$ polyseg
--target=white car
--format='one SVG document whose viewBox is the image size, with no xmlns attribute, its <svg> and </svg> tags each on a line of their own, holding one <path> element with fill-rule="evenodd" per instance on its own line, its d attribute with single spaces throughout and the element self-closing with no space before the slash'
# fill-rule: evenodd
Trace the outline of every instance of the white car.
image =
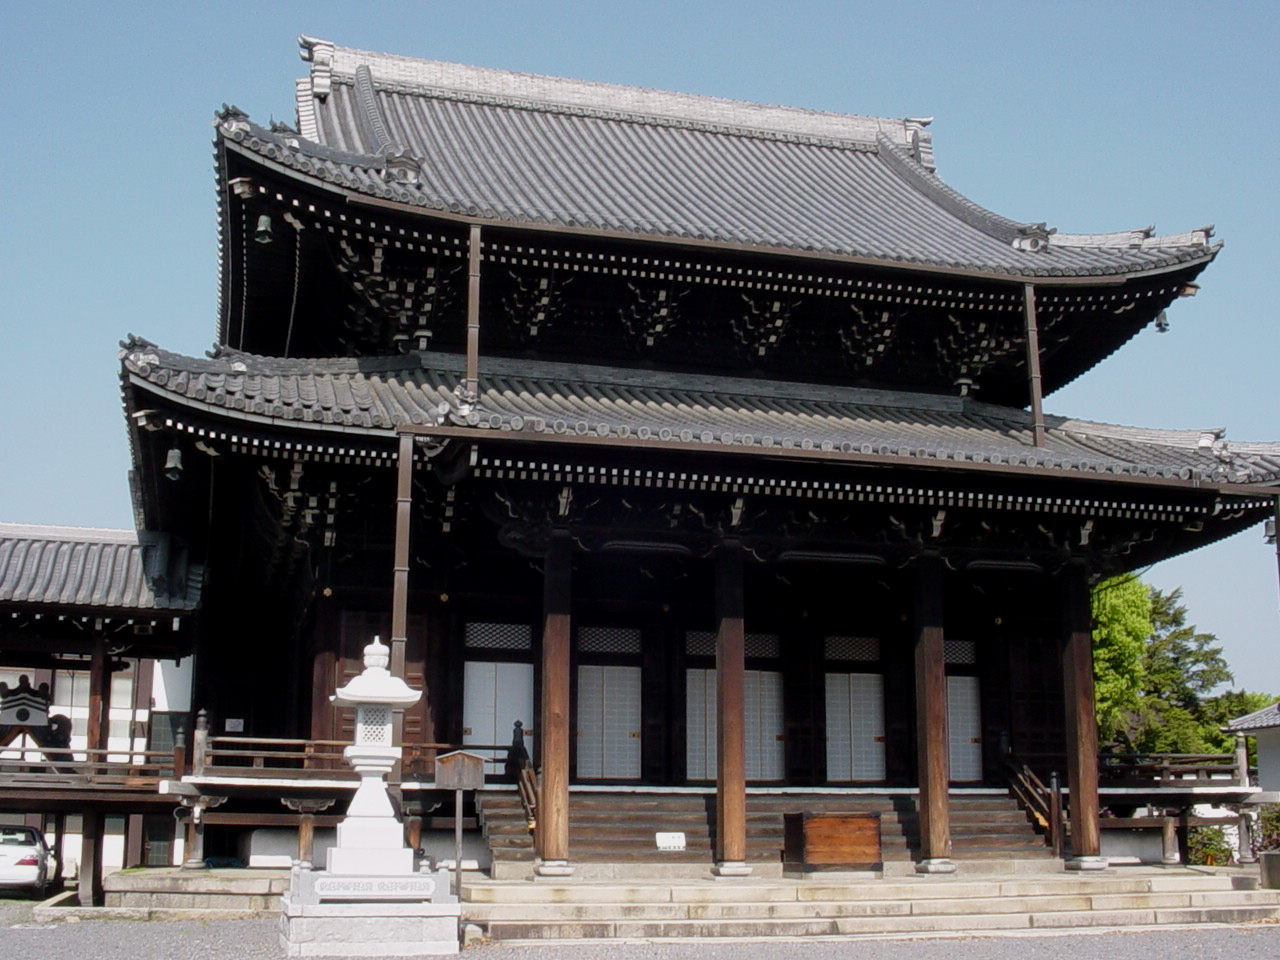
<svg viewBox="0 0 1280 960">
<path fill-rule="evenodd" d="M 40 831 L 32 827 L 20 826 L 0 826 L 0 889 L 16 887 L 44 894 L 54 871 L 54 857 Z"/>
</svg>

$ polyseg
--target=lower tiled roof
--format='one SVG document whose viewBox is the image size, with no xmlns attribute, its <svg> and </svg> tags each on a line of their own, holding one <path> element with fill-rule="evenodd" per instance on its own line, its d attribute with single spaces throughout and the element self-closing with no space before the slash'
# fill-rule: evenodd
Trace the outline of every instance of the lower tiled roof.
<svg viewBox="0 0 1280 960">
<path fill-rule="evenodd" d="M 473 404 L 459 395 L 464 359 L 456 355 L 416 354 L 400 357 L 336 359 L 278 359 L 224 351 L 214 358 L 190 358 L 167 352 L 135 337 L 122 350 L 125 378 L 140 390 L 211 414 L 306 431 L 388 436 L 401 424 L 473 427 L 509 439 L 532 434 L 611 438 L 642 446 L 655 440 L 709 448 L 751 448 L 759 451 L 806 450 L 951 461 L 1034 467 L 1049 471 L 1103 473 L 1235 483 L 1272 483 L 1280 480 L 1280 443 L 1230 444 L 1219 431 L 1148 430 L 1048 416 L 1046 445 L 1034 447 L 1031 417 L 1026 411 L 955 397 L 579 365 L 486 358 L 480 365 L 480 391 Z"/>
<path fill-rule="evenodd" d="M 200 604 L 202 566 L 187 563 L 181 551 L 176 556 L 170 538 L 156 533 L 139 535 L 131 530 L 123 530 L 0 523 L 0 602 L 104 611 L 143 611 L 190 612 Z"/>
<path fill-rule="evenodd" d="M 1231 721 L 1221 729 L 1232 732 L 1246 732 L 1280 727 L 1280 704 L 1272 704 L 1257 711 Z"/>
</svg>

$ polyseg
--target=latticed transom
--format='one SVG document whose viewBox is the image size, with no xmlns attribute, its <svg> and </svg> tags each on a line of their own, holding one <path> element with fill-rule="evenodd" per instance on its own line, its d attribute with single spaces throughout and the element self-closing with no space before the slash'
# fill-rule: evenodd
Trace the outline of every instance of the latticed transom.
<svg viewBox="0 0 1280 960">
<path fill-rule="evenodd" d="M 467 647 L 485 649 L 527 650 L 532 648 L 532 627 L 527 624 L 495 623 L 486 622 L 471 622 L 466 625 L 465 641 Z"/>
<path fill-rule="evenodd" d="M 747 633 L 744 638 L 745 652 L 746 657 L 765 658 L 776 658 L 780 656 L 780 640 L 779 635 Z"/>
<path fill-rule="evenodd" d="M 880 657 L 880 642 L 878 638 L 869 637 L 829 636 L 824 638 L 825 658 L 829 660 L 858 661 L 878 661 Z"/>
<path fill-rule="evenodd" d="M 945 648 L 945 660 L 946 664 L 969 665 L 977 663 L 976 641 L 946 640 L 944 644 Z"/>
<path fill-rule="evenodd" d="M 391 710 L 388 706 L 366 705 L 357 709 L 356 743 L 365 744 L 390 744 L 392 727 Z"/>
<path fill-rule="evenodd" d="M 747 633 L 744 638 L 745 656 L 756 658 L 776 658 L 780 657 L 780 636 L 773 634 Z M 686 654 L 692 656 L 713 656 L 716 652 L 716 634 L 711 631 L 691 631 L 686 634 Z"/>
<path fill-rule="evenodd" d="M 690 656 L 714 656 L 716 636 L 714 632 L 708 631 L 691 631 L 686 633 L 686 654 Z"/>
<path fill-rule="evenodd" d="M 589 653 L 617 653 L 624 654 L 641 652 L 641 633 L 639 629 L 611 627 L 583 627 L 578 632 L 578 647 L 580 652 Z"/>
</svg>

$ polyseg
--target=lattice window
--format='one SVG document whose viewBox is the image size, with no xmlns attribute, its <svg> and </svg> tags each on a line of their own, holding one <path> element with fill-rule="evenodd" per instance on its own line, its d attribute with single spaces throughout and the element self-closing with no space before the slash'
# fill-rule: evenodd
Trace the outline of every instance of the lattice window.
<svg viewBox="0 0 1280 960">
<path fill-rule="evenodd" d="M 686 634 L 686 654 L 690 656 L 714 656 L 715 652 L 716 633 L 709 631 L 691 631 Z"/>
<path fill-rule="evenodd" d="M 583 627 L 578 630 L 578 648 L 581 653 L 606 653 L 628 654 L 641 652 L 641 630 L 632 628 L 593 627 Z"/>
<path fill-rule="evenodd" d="M 485 649 L 528 650 L 532 648 L 532 627 L 527 624 L 472 622 L 466 625 L 465 643 L 467 647 Z"/>
<path fill-rule="evenodd" d="M 389 707 L 383 706 L 363 706 L 358 712 L 356 736 L 356 742 L 364 744 L 390 744 L 391 730 L 391 711 Z"/>
<path fill-rule="evenodd" d="M 976 641 L 946 640 L 944 643 L 945 651 L 944 655 L 946 664 L 969 665 L 977 663 Z"/>
<path fill-rule="evenodd" d="M 745 656 L 759 658 L 776 658 L 780 656 L 780 640 L 779 635 L 747 633 L 744 638 Z"/>
<path fill-rule="evenodd" d="M 878 661 L 880 657 L 880 642 L 878 638 L 868 637 L 829 636 L 824 639 L 826 660 L 859 661 Z"/>
</svg>

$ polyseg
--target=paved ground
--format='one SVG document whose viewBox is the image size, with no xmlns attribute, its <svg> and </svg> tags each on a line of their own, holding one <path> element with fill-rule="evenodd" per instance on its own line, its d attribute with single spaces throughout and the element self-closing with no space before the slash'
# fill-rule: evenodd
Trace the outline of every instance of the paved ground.
<svg viewBox="0 0 1280 960">
<path fill-rule="evenodd" d="M 1057 960 L 1069 952 L 1080 960 L 1155 960 L 1164 956 L 1202 960 L 1280 960 L 1280 924 L 1139 932 L 1055 934 L 1037 937 L 1017 936 L 907 940 L 877 940 L 599 944 L 586 943 L 537 946 L 481 946 L 467 952 L 477 960 Z M 274 921 L 162 922 L 90 921 L 37 924 L 31 919 L 32 902 L 0 900 L 0 957 L 28 960 L 278 960 L 281 956 Z"/>
</svg>

